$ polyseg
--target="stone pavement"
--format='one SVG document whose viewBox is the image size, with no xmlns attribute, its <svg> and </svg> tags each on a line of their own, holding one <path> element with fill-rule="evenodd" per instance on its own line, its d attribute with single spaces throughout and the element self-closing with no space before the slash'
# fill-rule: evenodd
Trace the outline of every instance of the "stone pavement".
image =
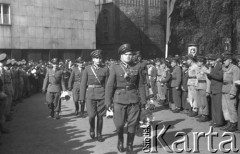
<svg viewBox="0 0 240 154">
<path fill-rule="evenodd" d="M 2 140 L 4 141 L 2 146 L 0 146 L 0 154 L 92 154 L 117 154 L 116 143 L 117 145 L 117 138 L 114 125 L 112 119 L 104 118 L 103 138 L 104 136 L 106 142 L 100 143 L 90 139 L 89 134 L 88 118 L 82 119 L 74 116 L 74 105 L 72 101 L 67 102 L 63 102 L 62 107 L 61 120 L 56 120 L 49 118 L 49 111 L 45 102 L 44 94 L 37 94 L 23 101 L 23 103 L 17 105 L 14 112 L 14 117 L 13 121 L 7 123 L 7 125 L 10 129 L 12 133 L 3 136 Z M 163 137 L 167 144 L 171 147 L 172 143 L 181 137 L 175 137 L 177 132 L 183 132 L 187 134 L 186 139 L 189 138 L 189 147 L 193 149 L 194 132 L 209 132 L 209 122 L 204 123 L 200 123 L 195 120 L 195 118 L 191 118 L 181 113 L 174 114 L 163 106 L 158 108 L 158 111 L 154 113 L 155 119 L 154 126 L 158 125 L 158 129 L 156 134 L 160 132 L 163 126 L 170 126 L 170 128 Z M 213 129 L 213 131 L 218 133 L 220 137 L 213 137 L 213 148 L 218 149 L 217 153 L 221 153 L 218 146 L 220 142 L 230 139 L 230 136 L 222 137 L 223 132 L 218 129 Z M 208 137 L 201 137 L 199 140 L 199 153 L 205 154 L 210 153 L 208 150 Z M 144 153 L 142 150 L 143 137 L 136 137 L 134 143 L 134 150 L 140 154 Z M 153 153 L 165 154 L 169 153 L 157 142 L 157 150 Z M 240 149 L 240 135 L 236 134 L 236 146 Z M 231 143 L 226 144 L 226 148 L 230 148 Z M 184 144 L 182 143 L 178 148 L 182 148 Z M 126 142 L 126 133 L 125 135 L 125 144 Z M 187 153 L 183 151 L 182 153 Z"/>
</svg>

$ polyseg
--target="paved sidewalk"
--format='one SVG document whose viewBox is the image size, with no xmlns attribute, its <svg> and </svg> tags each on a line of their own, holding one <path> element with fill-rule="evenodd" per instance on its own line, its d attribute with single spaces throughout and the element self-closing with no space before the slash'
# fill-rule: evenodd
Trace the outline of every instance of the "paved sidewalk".
<svg viewBox="0 0 240 154">
<path fill-rule="evenodd" d="M 62 111 L 60 120 L 56 120 L 49 118 L 49 111 L 45 102 L 45 97 L 41 94 L 37 94 L 23 101 L 23 103 L 17 105 L 14 112 L 14 120 L 6 124 L 11 129 L 11 133 L 3 136 L 4 143 L 0 148 L 0 154 L 92 154 L 118 154 L 116 146 L 117 142 L 117 137 L 112 119 L 104 118 L 103 138 L 104 136 L 106 142 L 100 143 L 90 139 L 89 134 L 88 118 L 83 119 L 79 118 L 74 115 L 74 105 L 72 101 L 62 103 Z M 171 147 L 172 143 L 180 138 L 175 136 L 177 132 L 183 132 L 187 134 L 189 139 L 189 147 L 193 149 L 193 139 L 194 141 L 193 132 L 209 132 L 209 122 L 203 123 L 197 122 L 195 118 L 190 118 L 183 114 L 179 113 L 175 114 L 162 106 L 154 113 L 155 119 L 154 125 L 158 125 L 157 134 L 161 131 L 163 125 L 168 126 L 170 125 L 170 128 L 163 137 L 167 144 Z M 213 131 L 219 133 L 219 137 L 213 137 L 213 147 L 219 151 L 216 153 L 221 153 L 218 146 L 220 142 L 230 139 L 230 136 L 222 137 L 223 132 L 218 129 L 213 129 Z M 199 152 L 205 154 L 209 153 L 207 144 L 208 140 L 206 136 L 199 139 Z M 142 150 L 143 137 L 136 137 L 134 143 L 134 150 L 140 154 L 144 153 Z M 157 148 L 158 152 L 154 152 L 161 154 L 169 153 L 157 142 Z M 236 146 L 240 147 L 240 134 L 236 135 Z M 183 148 L 183 144 L 179 144 L 179 148 Z M 230 148 L 230 143 L 225 146 Z M 126 142 L 126 133 L 125 135 L 125 144 Z"/>
</svg>

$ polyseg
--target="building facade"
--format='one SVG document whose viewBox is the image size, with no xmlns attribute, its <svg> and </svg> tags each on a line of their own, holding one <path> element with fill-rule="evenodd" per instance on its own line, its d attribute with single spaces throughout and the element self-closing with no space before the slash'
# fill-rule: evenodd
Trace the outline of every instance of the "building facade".
<svg viewBox="0 0 240 154">
<path fill-rule="evenodd" d="M 64 60 L 68 58 L 73 59 L 79 56 L 85 56 L 88 51 L 96 48 L 96 34 L 95 25 L 96 21 L 95 8 L 95 0 L 0 0 L 0 52 L 6 52 L 10 58 L 20 59 L 24 58 L 28 60 L 32 60 L 36 61 L 41 60 L 48 60 L 54 57 L 57 57 Z"/>
<path fill-rule="evenodd" d="M 127 42 L 131 44 L 135 50 L 139 50 L 143 52 L 145 58 L 154 58 L 164 56 L 165 46 L 165 33 L 166 21 L 163 17 L 166 13 L 167 4 L 165 0 L 96 0 L 96 7 L 97 21 L 96 28 L 97 48 L 104 50 L 107 58 L 117 58 L 117 50 L 120 45 Z"/>
</svg>

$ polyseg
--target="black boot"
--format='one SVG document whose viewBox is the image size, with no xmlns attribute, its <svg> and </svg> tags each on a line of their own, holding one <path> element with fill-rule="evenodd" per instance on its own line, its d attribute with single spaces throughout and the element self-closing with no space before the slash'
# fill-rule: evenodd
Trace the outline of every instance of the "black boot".
<svg viewBox="0 0 240 154">
<path fill-rule="evenodd" d="M 85 106 L 85 102 L 81 104 L 81 108 L 80 117 L 82 118 L 86 118 L 85 114 L 84 113 Z"/>
<path fill-rule="evenodd" d="M 237 123 L 230 123 L 230 125 L 228 129 L 225 130 L 228 132 L 233 132 L 237 131 Z"/>
<path fill-rule="evenodd" d="M 95 118 L 91 119 L 89 117 L 90 129 L 90 136 L 93 140 L 95 137 Z"/>
<path fill-rule="evenodd" d="M 118 141 L 117 148 L 120 153 L 124 152 L 124 148 L 123 144 L 124 140 L 123 132 L 123 128 L 121 128 L 117 131 L 118 133 Z"/>
<path fill-rule="evenodd" d="M 56 112 L 55 115 L 55 119 L 58 119 L 56 120 L 60 119 L 60 117 L 59 112 Z"/>
<path fill-rule="evenodd" d="M 136 154 L 133 150 L 133 144 L 135 133 L 128 133 L 127 139 L 127 143 L 126 154 Z"/>
<path fill-rule="evenodd" d="M 102 136 L 102 132 L 103 122 L 103 117 L 98 117 L 97 122 L 97 138 L 98 142 L 103 142 L 104 140 Z"/>
<path fill-rule="evenodd" d="M 231 124 L 230 121 L 227 121 L 227 124 L 224 126 L 220 128 L 220 130 L 224 131 L 229 128 Z"/>
<path fill-rule="evenodd" d="M 49 109 L 51 110 L 50 113 L 50 117 L 53 118 L 54 118 L 54 104 L 52 103 L 48 105 Z"/>
<path fill-rule="evenodd" d="M 76 112 L 75 110 L 75 115 L 78 115 L 79 113 L 79 106 L 78 102 L 75 102 L 75 106 Z"/>
</svg>

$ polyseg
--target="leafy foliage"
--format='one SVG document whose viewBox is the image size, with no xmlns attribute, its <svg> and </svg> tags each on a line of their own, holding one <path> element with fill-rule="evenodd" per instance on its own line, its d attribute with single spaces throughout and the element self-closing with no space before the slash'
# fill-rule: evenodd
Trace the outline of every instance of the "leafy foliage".
<svg viewBox="0 0 240 154">
<path fill-rule="evenodd" d="M 200 53 L 218 53 L 223 52 L 224 46 L 223 39 L 227 37 L 231 38 L 233 43 L 236 38 L 235 37 L 234 33 L 236 25 L 236 21 L 239 17 L 240 9 L 238 0 L 177 0 L 175 4 L 174 10 L 171 16 L 171 28 L 172 32 L 170 46 L 170 53 L 174 53 L 174 51 L 179 51 L 183 54 L 187 54 L 186 48 L 188 43 L 195 43 L 199 44 Z M 234 49 L 236 45 L 233 44 Z"/>
</svg>

